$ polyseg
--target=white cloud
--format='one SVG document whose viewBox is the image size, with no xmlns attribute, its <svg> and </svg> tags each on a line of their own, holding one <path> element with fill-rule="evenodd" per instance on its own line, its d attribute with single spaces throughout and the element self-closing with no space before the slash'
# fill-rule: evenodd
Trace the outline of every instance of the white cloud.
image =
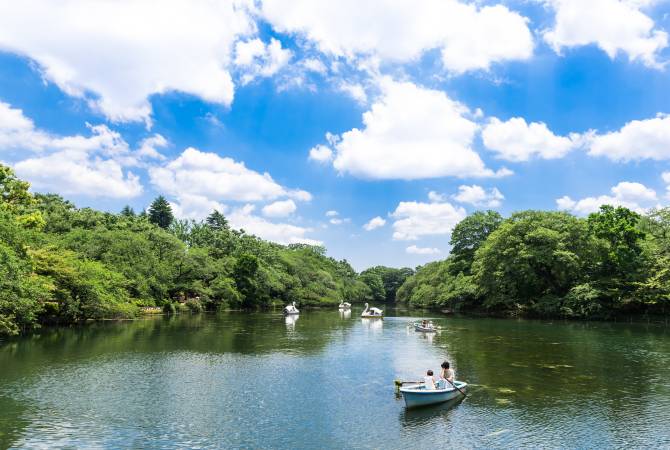
<svg viewBox="0 0 670 450">
<path fill-rule="evenodd" d="M 572 134 L 568 137 L 558 136 L 551 132 L 544 123 L 533 122 L 529 124 L 522 118 L 516 117 L 503 122 L 496 118 L 492 118 L 482 131 L 482 138 L 485 146 L 496 153 L 499 158 L 511 161 L 526 161 L 533 157 L 548 159 L 561 158 L 581 144 L 580 135 Z"/>
<path fill-rule="evenodd" d="M 409 62 L 418 59 L 423 52 L 432 49 L 440 49 L 445 68 L 456 73 L 477 69 L 488 69 L 492 63 L 509 60 L 522 60 L 531 57 L 533 50 L 533 39 L 525 18 L 502 5 L 480 7 L 455 0 L 383 0 L 360 2 L 356 0 L 344 0 L 337 2 L 325 0 L 264 0 L 262 10 L 265 17 L 278 31 L 299 34 L 314 42 L 322 52 L 334 56 L 353 59 L 359 56 L 368 57 L 378 57 L 385 61 L 396 62 Z"/>
<path fill-rule="evenodd" d="M 309 150 L 309 159 L 322 163 L 328 162 L 333 159 L 333 154 L 332 150 L 328 147 L 324 145 L 318 145 Z"/>
<path fill-rule="evenodd" d="M 363 116 L 364 129 L 355 128 L 331 140 L 338 153 L 332 165 L 339 171 L 365 178 L 378 179 L 415 179 L 450 176 L 463 177 L 487 177 L 509 175 L 509 170 L 494 172 L 486 167 L 480 157 L 472 148 L 472 142 L 478 128 L 477 124 L 468 118 L 470 111 L 463 105 L 452 100 L 443 92 L 419 87 L 410 82 L 397 82 L 385 77 L 381 82 L 382 95 Z"/>
<path fill-rule="evenodd" d="M 332 218 L 328 221 L 332 224 L 335 225 L 339 225 L 343 223 L 343 219 L 337 218 Z"/>
<path fill-rule="evenodd" d="M 428 194 L 429 201 L 431 202 L 435 202 L 440 203 L 438 202 L 443 202 L 447 199 L 446 198 L 443 194 L 438 193 L 434 191 L 430 191 Z"/>
<path fill-rule="evenodd" d="M 613 59 L 620 52 L 627 54 L 630 60 L 640 60 L 649 67 L 661 67 L 657 60 L 658 52 L 668 46 L 668 36 L 666 32 L 655 28 L 654 21 L 640 10 L 642 7 L 650 5 L 653 1 L 615 0 L 544 0 L 555 10 L 556 16 L 554 27 L 544 32 L 544 39 L 558 52 L 566 48 L 595 44 Z"/>
<path fill-rule="evenodd" d="M 309 71 L 318 73 L 324 75 L 328 70 L 324 63 L 318 59 L 310 58 L 302 61 L 301 65 Z"/>
<path fill-rule="evenodd" d="M 422 236 L 431 235 L 441 235 L 450 234 L 455 225 L 466 217 L 466 211 L 461 207 L 456 207 L 447 202 L 443 203 L 400 202 L 395 211 L 390 215 L 396 220 L 393 224 L 394 231 L 393 238 L 397 240 L 416 240 Z"/>
<path fill-rule="evenodd" d="M 182 219 L 189 219 L 198 220 L 202 219 L 210 214 L 215 210 L 224 213 L 227 211 L 227 206 L 216 201 L 212 200 L 200 195 L 181 194 L 177 202 L 170 202 L 175 217 Z"/>
<path fill-rule="evenodd" d="M 165 156 L 160 153 L 157 149 L 166 147 L 168 145 L 168 141 L 160 134 L 155 134 L 154 136 L 147 138 L 143 139 L 138 150 L 139 155 L 150 159 L 165 160 Z"/>
<path fill-rule="evenodd" d="M 294 201 L 290 199 L 287 200 L 277 201 L 263 207 L 261 212 L 267 217 L 285 217 L 291 214 L 296 211 L 297 207 Z"/>
<path fill-rule="evenodd" d="M 162 166 L 150 168 L 149 173 L 151 182 L 162 191 L 175 196 L 179 196 L 185 193 L 193 195 L 201 195 L 211 199 L 251 202 L 273 200 L 279 197 L 291 196 L 297 199 L 308 200 L 312 196 L 304 191 L 290 191 L 275 182 L 268 173 L 262 174 L 246 168 L 244 164 L 227 157 L 222 157 L 214 153 L 203 152 L 193 148 L 187 148 L 179 157 Z"/>
<path fill-rule="evenodd" d="M 208 101 L 229 105 L 234 96 L 234 84 L 229 69 L 232 63 L 231 53 L 236 39 L 256 33 L 256 27 L 243 0 L 194 2 L 183 0 L 156 2 L 149 0 L 123 0 L 111 1 L 67 0 L 56 2 L 45 0 L 25 0 L 18 2 L 0 2 L 0 49 L 29 57 L 37 62 L 44 77 L 57 85 L 68 94 L 85 98 L 112 120 L 125 121 L 149 120 L 151 109 L 149 96 L 170 91 L 187 92 Z"/>
<path fill-rule="evenodd" d="M 601 205 L 623 206 L 640 213 L 642 213 L 650 208 L 657 206 L 657 196 L 654 190 L 636 182 L 622 182 L 611 188 L 611 195 L 603 195 L 596 197 L 588 197 L 578 200 L 574 200 L 567 195 L 556 200 L 558 209 L 567 210 L 580 215 L 585 215 L 598 210 Z"/>
<path fill-rule="evenodd" d="M 364 88 L 361 84 L 355 83 L 340 82 L 339 86 L 339 90 L 346 93 L 351 97 L 357 102 L 361 104 L 367 104 L 367 95 Z"/>
<path fill-rule="evenodd" d="M 433 255 L 441 253 L 441 251 L 437 248 L 426 248 L 418 247 L 415 245 L 413 245 L 406 248 L 406 252 L 409 254 L 424 255 Z"/>
<path fill-rule="evenodd" d="M 284 223 L 274 223 L 253 214 L 255 207 L 249 204 L 233 210 L 227 217 L 232 227 L 238 229 L 242 229 L 246 232 L 280 244 L 303 243 L 313 245 L 319 245 L 323 242 L 306 237 L 306 234 L 312 231 L 311 229 Z"/>
<path fill-rule="evenodd" d="M 495 208 L 500 206 L 504 197 L 502 193 L 496 188 L 492 188 L 487 191 L 482 187 L 478 185 L 462 185 L 457 189 L 459 190 L 458 194 L 454 195 L 453 199 L 461 203 L 467 203 L 479 207 L 486 207 Z"/>
<path fill-rule="evenodd" d="M 17 174 L 31 182 L 36 189 L 55 192 L 66 195 L 76 195 L 90 197 L 129 198 L 141 194 L 142 188 L 139 177 L 131 172 L 123 170 L 127 166 L 139 166 L 146 155 L 140 151 L 133 152 L 119 133 L 110 129 L 105 125 L 88 126 L 91 135 L 57 136 L 36 128 L 32 120 L 26 117 L 20 109 L 12 108 L 9 104 L 0 102 L 0 151 L 12 157 Z M 26 158 L 26 152 L 30 152 L 34 155 Z"/>
<path fill-rule="evenodd" d="M 338 211 L 332 210 L 330 210 L 325 213 L 325 215 L 328 217 L 335 217 L 339 215 Z"/>
<path fill-rule="evenodd" d="M 366 223 L 363 227 L 366 231 L 371 231 L 378 228 L 382 227 L 386 224 L 386 220 L 379 216 L 376 216 Z"/>
<path fill-rule="evenodd" d="M 242 83 L 245 84 L 257 77 L 270 77 L 287 65 L 292 56 L 292 51 L 282 48 L 281 42 L 276 39 L 272 38 L 269 44 L 265 44 L 260 38 L 255 38 L 244 42 L 237 42 L 235 48 L 235 65 L 243 69 Z"/>
<path fill-rule="evenodd" d="M 65 195 L 78 195 L 90 197 L 127 198 L 136 197 L 142 193 L 142 186 L 138 177 L 130 172 L 124 172 L 121 164 L 111 159 L 104 159 L 93 157 L 86 152 L 75 150 L 62 150 L 49 155 L 25 159 L 14 164 L 14 168 L 19 176 L 31 182 L 33 188 L 43 191 L 55 192 Z"/>
<path fill-rule="evenodd" d="M 624 162 L 643 159 L 666 160 L 670 159 L 670 115 L 660 115 L 655 118 L 643 120 L 634 120 L 624 125 L 620 130 L 602 135 L 593 135 L 590 142 L 589 154 L 593 156 L 604 156 L 612 160 Z"/>
</svg>

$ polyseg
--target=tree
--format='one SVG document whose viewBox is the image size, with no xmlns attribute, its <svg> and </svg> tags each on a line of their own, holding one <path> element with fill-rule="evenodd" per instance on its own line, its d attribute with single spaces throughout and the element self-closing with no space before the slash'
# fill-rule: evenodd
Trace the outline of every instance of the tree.
<svg viewBox="0 0 670 450">
<path fill-rule="evenodd" d="M 370 302 L 384 302 L 386 298 L 386 293 L 384 288 L 384 284 L 381 277 L 379 273 L 373 270 L 363 272 L 360 276 L 360 280 L 368 286 L 369 290 L 366 300 Z"/>
<path fill-rule="evenodd" d="M 499 226 L 476 252 L 472 268 L 486 308 L 556 315 L 560 314 L 561 302 L 572 287 L 586 280 L 593 257 L 594 244 L 588 233 L 586 222 L 564 212 L 525 211 L 513 215 Z"/>
<path fill-rule="evenodd" d="M 217 210 L 215 210 L 207 217 L 206 221 L 207 225 L 214 231 L 221 231 L 229 229 L 228 222 L 224 215 Z"/>
<path fill-rule="evenodd" d="M 259 267 L 259 263 L 256 256 L 248 254 L 242 254 L 237 260 L 233 273 L 237 289 L 242 298 L 242 305 L 248 308 L 255 306 L 259 303 L 258 294 L 258 285 L 256 277 Z"/>
<path fill-rule="evenodd" d="M 172 209 L 168 201 L 160 194 L 152 203 L 149 208 L 148 213 L 150 222 L 164 229 L 168 229 L 174 219 Z"/>
<path fill-rule="evenodd" d="M 452 270 L 456 273 L 463 272 L 468 276 L 471 271 L 471 267 L 475 253 L 480 246 L 485 242 L 489 235 L 499 227 L 503 220 L 500 214 L 495 211 L 487 210 L 486 212 L 478 211 L 468 216 L 456 225 L 451 236 L 450 245 L 452 246 L 451 253 L 453 260 Z"/>
<path fill-rule="evenodd" d="M 132 218 L 136 216 L 134 209 L 131 206 L 127 205 L 126 205 L 121 211 L 120 215 L 127 218 Z"/>
</svg>

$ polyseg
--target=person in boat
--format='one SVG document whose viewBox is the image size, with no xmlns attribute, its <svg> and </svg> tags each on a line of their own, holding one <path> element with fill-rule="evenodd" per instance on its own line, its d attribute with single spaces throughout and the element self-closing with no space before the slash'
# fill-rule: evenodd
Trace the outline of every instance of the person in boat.
<svg viewBox="0 0 670 450">
<path fill-rule="evenodd" d="M 424 378 L 424 383 L 425 389 L 434 390 L 436 389 L 435 380 L 433 375 L 433 371 L 429 369 L 427 372 L 427 374 Z"/>
<path fill-rule="evenodd" d="M 427 326 L 427 320 L 423 319 L 425 320 L 422 320 L 421 326 L 424 328 L 428 327 Z"/>
<path fill-rule="evenodd" d="M 444 361 L 441 365 L 441 370 L 439 379 L 438 383 L 442 389 L 452 387 L 452 385 L 455 381 L 455 374 L 454 370 L 450 368 L 450 364 L 448 361 Z"/>
</svg>

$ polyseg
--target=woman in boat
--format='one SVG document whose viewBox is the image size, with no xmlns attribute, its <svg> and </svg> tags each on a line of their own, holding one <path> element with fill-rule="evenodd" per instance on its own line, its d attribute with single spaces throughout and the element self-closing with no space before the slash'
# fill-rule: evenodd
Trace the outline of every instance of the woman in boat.
<svg viewBox="0 0 670 450">
<path fill-rule="evenodd" d="M 455 374 L 454 370 L 450 368 L 450 364 L 448 361 L 444 361 L 441 365 L 440 380 L 439 378 L 438 384 L 440 384 L 442 388 L 447 388 L 451 387 L 455 380 Z"/>
<path fill-rule="evenodd" d="M 427 372 L 427 376 L 424 377 L 424 381 L 425 389 L 431 390 L 435 390 L 436 389 L 435 380 L 433 376 L 433 371 L 429 369 Z"/>
</svg>

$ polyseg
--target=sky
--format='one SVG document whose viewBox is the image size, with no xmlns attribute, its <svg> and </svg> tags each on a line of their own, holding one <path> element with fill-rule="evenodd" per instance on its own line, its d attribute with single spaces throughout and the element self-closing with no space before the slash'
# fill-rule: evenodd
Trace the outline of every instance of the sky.
<svg viewBox="0 0 670 450">
<path fill-rule="evenodd" d="M 18 2 L 0 0 L 0 161 L 32 184 L 33 191 L 58 193 L 78 206 L 118 212 L 127 204 L 141 212 L 160 193 L 170 201 L 177 218 L 200 220 L 216 209 L 224 213 L 234 227 L 282 244 L 305 242 L 325 245 L 330 256 L 350 261 L 358 271 L 377 264 L 409 268 L 448 256 L 451 229 L 474 210 L 495 209 L 505 216 L 523 209 L 565 210 L 584 217 L 604 203 L 622 205 L 641 212 L 670 203 L 670 0 L 541 0 L 477 1 L 455 0 L 254 0 L 25 0 Z"/>
</svg>

